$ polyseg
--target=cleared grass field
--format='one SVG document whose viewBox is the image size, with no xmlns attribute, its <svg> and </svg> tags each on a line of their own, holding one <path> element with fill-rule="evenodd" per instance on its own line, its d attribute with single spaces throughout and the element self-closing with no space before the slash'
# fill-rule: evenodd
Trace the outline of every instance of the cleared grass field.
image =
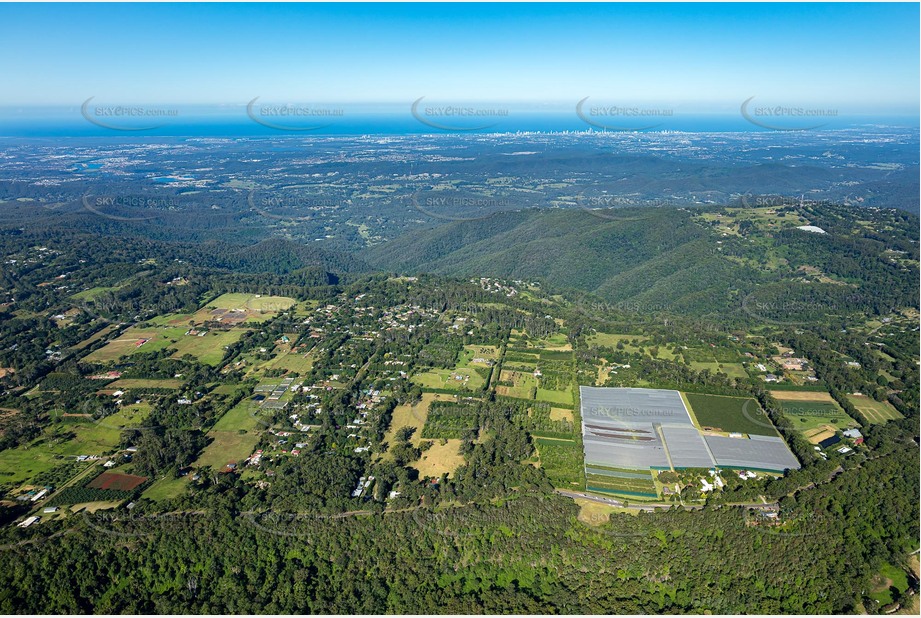
<svg viewBox="0 0 921 618">
<path fill-rule="evenodd" d="M 502 369 L 500 376 L 500 385 L 496 387 L 496 393 L 500 395 L 530 400 L 534 398 L 533 394 L 538 385 L 538 380 L 532 373 Z"/>
<path fill-rule="evenodd" d="M 434 441 L 431 447 L 423 453 L 419 460 L 413 463 L 412 467 L 419 471 L 421 477 L 439 477 L 443 474 L 451 474 L 465 462 L 464 457 L 459 452 L 462 440 L 458 439 L 449 439 L 443 445 L 438 441 Z"/>
<path fill-rule="evenodd" d="M 472 368 L 466 369 L 433 369 L 413 376 L 411 380 L 424 388 L 458 390 L 464 389 L 471 390 L 479 390 L 485 385 L 485 380 Z"/>
<path fill-rule="evenodd" d="M 813 430 L 822 429 L 841 430 L 858 427 L 859 423 L 847 415 L 836 402 L 820 401 L 787 401 L 782 403 L 782 410 L 785 416 L 789 418 L 794 428 L 805 433 Z M 817 438 L 816 442 L 825 438 Z"/>
<path fill-rule="evenodd" d="M 224 359 L 225 347 L 237 342 L 247 330 L 243 329 L 234 329 L 226 331 L 211 331 L 202 337 L 184 335 L 171 346 L 177 348 L 172 358 L 180 358 L 189 353 L 201 362 L 213 366 L 218 364 Z"/>
<path fill-rule="evenodd" d="M 226 293 L 209 302 L 189 318 L 197 324 L 220 318 L 227 312 L 231 312 L 233 316 L 247 322 L 262 322 L 270 319 L 279 313 L 296 305 L 296 301 L 291 298 L 279 296 L 268 296 L 243 293 Z"/>
<path fill-rule="evenodd" d="M 406 426 L 410 426 L 416 429 L 410 441 L 416 448 L 420 444 L 422 431 L 426 422 L 430 404 L 434 401 L 455 401 L 453 396 L 431 393 L 423 393 L 420 401 L 413 405 L 405 404 L 398 406 L 393 410 L 389 430 L 385 433 L 384 442 L 391 446 L 395 441 L 394 436 L 399 429 Z"/>
<path fill-rule="evenodd" d="M 169 313 L 149 319 L 147 322 L 152 325 L 162 327 L 176 327 L 183 326 L 187 328 L 190 324 L 195 322 L 195 313 Z"/>
<path fill-rule="evenodd" d="M 834 400 L 828 392 L 822 391 L 807 391 L 785 390 L 769 390 L 770 394 L 776 399 L 780 401 L 795 401 L 818 402 L 830 402 L 834 403 Z"/>
<path fill-rule="evenodd" d="M 258 431 L 250 431 L 242 433 L 235 431 L 220 431 L 210 430 L 207 435 L 214 441 L 206 447 L 199 458 L 193 465 L 197 467 L 209 466 L 215 471 L 223 469 L 229 463 L 240 463 L 253 453 L 260 438 Z"/>
<path fill-rule="evenodd" d="M 546 402 L 570 405 L 573 403 L 573 399 L 571 391 L 560 391 L 538 388 L 536 395 L 537 400 Z"/>
<path fill-rule="evenodd" d="M 485 368 L 489 367 L 489 361 L 495 362 L 498 359 L 499 353 L 498 349 L 494 346 L 470 345 L 466 345 L 461 352 L 457 363 L 455 369 L 463 369 L 471 366 Z"/>
<path fill-rule="evenodd" d="M 253 311 L 269 311 L 277 313 L 288 309 L 298 302 L 290 297 L 260 295 L 245 293 L 226 293 L 208 303 L 208 307 L 213 307 L 221 309 L 245 309 Z"/>
<path fill-rule="evenodd" d="M 573 421 L 573 411 L 568 409 L 551 407 L 549 416 L 551 420 L 562 420 Z"/>
<path fill-rule="evenodd" d="M 633 353 L 638 353 L 642 345 L 646 355 L 657 359 L 673 361 L 680 356 L 664 345 L 654 346 L 649 346 L 648 342 L 649 338 L 641 335 L 617 334 L 599 332 L 587 337 L 587 343 L 591 346 L 596 346 L 616 348 L 621 342 L 625 351 Z M 650 347 L 658 347 L 654 357 L 650 350 Z M 631 341 L 636 341 L 637 345 L 632 344 Z"/>
<path fill-rule="evenodd" d="M 694 416 L 701 427 L 708 427 L 718 429 L 725 432 L 736 432 L 747 434 L 770 436 L 779 436 L 773 425 L 756 400 L 748 398 L 734 397 L 689 393 L 685 393 L 686 400 L 690 405 Z"/>
<path fill-rule="evenodd" d="M 254 403 L 248 399 L 244 399 L 231 409 L 224 413 L 214 426 L 211 431 L 232 431 L 245 430 L 247 431 L 255 429 L 259 424 L 260 419 L 258 409 Z"/>
<path fill-rule="evenodd" d="M 879 424 L 904 417 L 888 402 L 879 402 L 869 397 L 854 395 L 846 395 L 847 398 L 870 423 Z"/>
<path fill-rule="evenodd" d="M 194 313 L 173 313 L 155 317 L 147 322 L 157 326 L 187 327 L 191 324 L 201 325 L 205 322 L 217 319 L 223 311 L 234 311 L 239 313 L 238 317 L 245 321 L 261 322 L 270 319 L 282 311 L 289 309 L 297 304 L 295 300 L 287 297 L 277 296 L 264 296 L 246 293 L 226 293 L 209 302 Z"/>
<path fill-rule="evenodd" d="M 71 348 L 74 350 L 81 350 L 101 339 L 105 338 L 110 333 L 118 327 L 111 324 L 104 327 L 90 337 Z"/>
<path fill-rule="evenodd" d="M 38 474 L 46 472 L 63 462 L 60 459 L 56 460 L 54 454 L 47 450 L 38 448 L 19 447 L 0 451 L 0 484 L 7 484 L 17 486 L 29 480 Z"/>
<path fill-rule="evenodd" d="M 572 351 L 572 346 L 567 337 L 564 333 L 555 333 L 549 337 L 541 339 L 531 339 L 527 342 L 529 347 L 537 348 L 554 351 Z"/>
<path fill-rule="evenodd" d="M 892 588 L 894 588 L 900 593 L 908 589 L 909 585 L 907 575 L 905 571 L 889 563 L 885 563 L 878 574 L 873 578 L 873 587 L 868 595 L 882 606 L 893 603 Z"/>
<path fill-rule="evenodd" d="M 596 346 L 615 347 L 618 343 L 622 342 L 627 346 L 629 342 L 635 340 L 641 344 L 649 339 L 648 337 L 640 335 L 622 334 L 598 332 L 588 337 L 588 344 Z"/>
<path fill-rule="evenodd" d="M 597 526 L 605 524 L 609 522 L 611 513 L 632 512 L 627 509 L 607 505 L 593 500 L 579 499 L 578 498 L 573 501 L 581 508 L 577 517 L 580 522 L 590 526 Z M 631 513 L 635 514 L 635 511 Z"/>
<path fill-rule="evenodd" d="M 727 375 L 731 378 L 747 379 L 749 376 L 742 364 L 736 363 L 723 363 L 720 369 L 721 372 Z"/>
<path fill-rule="evenodd" d="M 393 412 L 389 429 L 385 434 L 384 441 L 391 446 L 395 443 L 395 435 L 398 430 L 407 426 L 412 427 L 416 430 L 410 438 L 410 442 L 414 447 L 419 447 L 423 440 L 422 435 L 424 426 L 427 419 L 430 404 L 435 401 L 454 401 L 454 396 L 432 393 L 424 393 L 421 400 L 414 405 L 405 404 L 396 407 Z M 442 474 L 450 474 L 464 463 L 464 457 L 458 452 L 462 441 L 458 439 L 447 439 L 445 444 L 441 444 L 441 440 L 429 439 L 432 443 L 431 447 L 423 453 L 420 459 L 411 465 L 423 476 L 438 477 Z"/>
<path fill-rule="evenodd" d="M 183 381 L 179 379 L 132 379 L 120 379 L 106 386 L 107 388 L 124 390 L 133 389 L 143 390 L 144 389 L 179 389 L 183 385 Z"/>
<path fill-rule="evenodd" d="M 155 481 L 151 486 L 142 493 L 141 497 L 157 501 L 171 499 L 181 496 L 185 491 L 188 486 L 189 477 L 185 477 L 173 478 L 171 475 Z"/>
<path fill-rule="evenodd" d="M 93 300 L 99 296 L 108 292 L 118 291 L 119 287 L 115 287 L 97 286 L 71 295 L 70 298 L 77 300 Z"/>
<path fill-rule="evenodd" d="M 696 361 L 690 361 L 690 367 L 696 371 L 708 370 L 712 373 L 716 373 L 720 372 L 719 364 L 715 361 L 710 362 Z"/>
<path fill-rule="evenodd" d="M 143 329 L 132 327 L 123 332 L 118 338 L 108 343 L 103 347 L 91 353 L 84 359 L 88 362 L 103 363 L 115 361 L 122 357 L 139 352 L 148 352 L 157 351 L 169 347 L 183 337 L 186 329 L 178 328 L 151 328 Z"/>
<path fill-rule="evenodd" d="M 489 360 L 497 360 L 499 357 L 499 350 L 496 346 L 478 345 L 466 345 L 464 348 L 466 352 L 471 352 L 471 358 L 481 358 Z"/>
<path fill-rule="evenodd" d="M 50 469 L 65 459 L 81 455 L 103 455 L 113 452 L 119 443 L 122 431 L 125 427 L 134 427 L 142 424 L 150 411 L 150 407 L 146 402 L 122 408 L 117 413 L 96 421 L 73 418 L 54 424 L 41 436 L 26 446 L 0 452 L 0 482 L 24 482 L 36 474 Z M 74 437 L 64 440 L 55 437 L 72 433 Z"/>
<path fill-rule="evenodd" d="M 302 375 L 309 373 L 313 366 L 314 362 L 312 355 L 309 352 L 306 354 L 285 352 L 280 354 L 263 365 L 260 369 L 281 369 Z"/>
</svg>

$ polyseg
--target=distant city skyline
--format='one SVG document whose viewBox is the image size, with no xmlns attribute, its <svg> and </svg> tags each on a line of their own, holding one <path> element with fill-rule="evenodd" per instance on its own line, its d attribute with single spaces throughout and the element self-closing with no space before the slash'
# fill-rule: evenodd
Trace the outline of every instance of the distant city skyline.
<svg viewBox="0 0 921 618">
<path fill-rule="evenodd" d="M 385 103 L 398 108 L 422 97 L 443 103 L 501 102 L 539 109 L 562 110 L 586 97 L 604 104 L 658 104 L 695 113 L 737 113 L 741 103 L 753 95 L 766 104 L 831 107 L 843 114 L 917 114 L 919 102 L 919 6 L 913 4 L 652 4 L 395 4 L 228 4 L 0 5 L 0 31 L 6 50 L 1 108 L 78 107 L 88 99 L 111 104 L 244 106 L 255 97 L 271 102 Z"/>
</svg>

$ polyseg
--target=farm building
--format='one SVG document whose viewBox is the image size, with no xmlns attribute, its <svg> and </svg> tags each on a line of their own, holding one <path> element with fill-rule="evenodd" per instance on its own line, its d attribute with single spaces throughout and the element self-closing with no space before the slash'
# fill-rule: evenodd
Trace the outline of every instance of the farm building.
<svg viewBox="0 0 921 618">
<path fill-rule="evenodd" d="M 849 438 L 853 440 L 855 444 L 859 444 L 863 443 L 864 439 L 861 433 L 858 429 L 854 428 L 843 431 L 843 436 Z"/>
<path fill-rule="evenodd" d="M 25 528 L 30 526 L 35 523 L 39 521 L 40 518 L 37 516 L 31 516 L 26 519 L 18 524 L 17 525 L 18 527 Z"/>
</svg>

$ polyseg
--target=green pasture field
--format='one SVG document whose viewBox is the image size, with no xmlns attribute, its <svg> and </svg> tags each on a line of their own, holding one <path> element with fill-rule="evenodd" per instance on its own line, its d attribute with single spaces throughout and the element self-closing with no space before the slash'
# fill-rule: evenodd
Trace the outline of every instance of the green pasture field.
<svg viewBox="0 0 921 618">
<path fill-rule="evenodd" d="M 464 389 L 471 390 L 480 390 L 484 385 L 486 380 L 470 367 L 469 369 L 432 369 L 420 374 L 414 375 L 411 379 L 414 383 L 418 384 L 424 388 L 458 390 Z M 465 376 L 467 380 L 458 380 L 453 377 L 454 375 L 461 376 Z"/>
<path fill-rule="evenodd" d="M 183 384 L 182 379 L 145 379 L 123 378 L 107 385 L 107 388 L 124 390 L 133 389 L 137 390 L 150 389 L 169 389 L 173 390 L 181 388 Z"/>
<path fill-rule="evenodd" d="M 247 330 L 243 329 L 233 329 L 226 331 L 210 331 L 203 337 L 184 335 L 169 347 L 174 347 L 177 351 L 173 354 L 173 358 L 180 358 L 189 353 L 202 363 L 214 366 L 219 364 L 223 359 L 225 352 L 224 347 L 237 342 Z"/>
<path fill-rule="evenodd" d="M 181 496 L 189 485 L 189 476 L 175 478 L 171 474 L 156 481 L 142 493 L 141 497 L 152 500 L 157 501 L 172 499 Z"/>
<path fill-rule="evenodd" d="M 870 423 L 877 424 L 884 423 L 890 420 L 895 420 L 904 417 L 888 402 L 879 402 L 869 397 L 852 395 L 847 395 L 847 398 Z"/>
<path fill-rule="evenodd" d="M 216 432 L 225 431 L 235 431 L 244 430 L 249 431 L 255 429 L 259 424 L 259 414 L 258 409 L 255 403 L 248 399 L 244 399 L 235 406 L 223 414 L 211 430 Z"/>
<path fill-rule="evenodd" d="M 807 431 L 829 425 L 841 430 L 858 427 L 858 423 L 844 412 L 836 402 L 782 401 L 781 405 L 783 413 L 790 421 L 795 429 L 802 431 Z"/>
<path fill-rule="evenodd" d="M 714 427 L 726 432 L 736 432 L 747 434 L 770 436 L 779 436 L 773 425 L 756 400 L 748 398 L 688 393 L 684 394 L 692 409 L 693 414 L 701 427 Z"/>
<path fill-rule="evenodd" d="M 561 391 L 538 388 L 536 394 L 536 399 L 539 401 L 545 401 L 550 403 L 554 403 L 571 405 L 573 402 L 572 391 Z"/>
<path fill-rule="evenodd" d="M 158 351 L 172 346 L 183 337 L 187 329 L 178 327 L 168 328 L 146 328 L 130 327 L 115 339 L 110 341 L 103 347 L 90 353 L 84 360 L 88 362 L 99 363 L 105 363 L 115 361 L 120 358 L 140 352 L 149 352 Z M 139 347 L 136 343 L 143 338 L 149 340 Z"/>
</svg>

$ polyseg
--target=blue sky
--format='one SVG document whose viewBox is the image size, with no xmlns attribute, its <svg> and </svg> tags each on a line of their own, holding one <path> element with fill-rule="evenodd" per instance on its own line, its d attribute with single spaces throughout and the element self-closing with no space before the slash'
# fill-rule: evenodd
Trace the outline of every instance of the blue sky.
<svg viewBox="0 0 921 618">
<path fill-rule="evenodd" d="M 831 106 L 855 113 L 916 112 L 919 104 L 919 6 L 915 4 L 693 4 L 535 5 L 353 4 L 317 5 L 263 4 L 1 5 L 0 40 L 4 46 L 0 106 L 77 105 L 89 97 L 120 103 L 192 103 L 242 105 L 256 96 L 275 101 L 388 102 L 403 104 L 422 96 L 445 101 L 496 101 L 570 104 L 586 96 L 732 112 L 749 96 L 790 104 Z"/>
</svg>

